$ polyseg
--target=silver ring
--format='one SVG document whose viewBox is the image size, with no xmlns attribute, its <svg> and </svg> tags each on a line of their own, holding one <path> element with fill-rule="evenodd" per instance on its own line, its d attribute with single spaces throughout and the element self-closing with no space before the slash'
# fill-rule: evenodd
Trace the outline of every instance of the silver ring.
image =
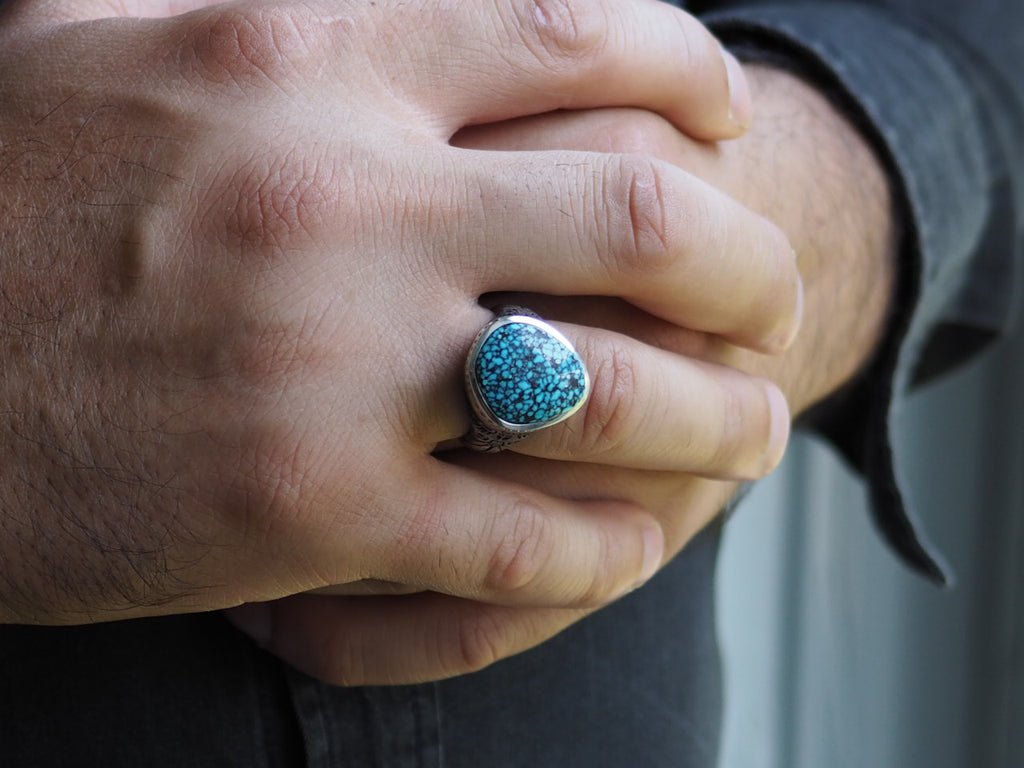
<svg viewBox="0 0 1024 768">
<path fill-rule="evenodd" d="M 519 307 L 507 307 L 482 329 L 471 346 L 465 363 L 465 388 L 472 412 L 472 427 L 463 440 L 464 445 L 475 450 L 494 452 L 506 449 L 530 433 L 552 426 L 570 417 L 584 405 L 591 392 L 590 377 L 580 356 L 569 340 L 556 329 L 529 310 Z"/>
</svg>

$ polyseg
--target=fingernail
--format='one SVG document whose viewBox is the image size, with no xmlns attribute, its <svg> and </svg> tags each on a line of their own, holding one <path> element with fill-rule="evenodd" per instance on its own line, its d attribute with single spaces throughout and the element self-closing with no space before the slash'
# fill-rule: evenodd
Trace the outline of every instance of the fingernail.
<svg viewBox="0 0 1024 768">
<path fill-rule="evenodd" d="M 753 115 L 753 106 L 748 82 L 741 65 L 734 55 L 723 48 L 722 53 L 727 72 L 730 97 L 730 108 L 729 117 L 736 126 L 744 131 L 748 129 L 751 123 Z"/>
<path fill-rule="evenodd" d="M 774 386 L 769 386 L 767 391 L 771 412 L 769 446 L 764 455 L 761 470 L 762 475 L 767 475 L 775 469 L 783 458 L 789 440 L 791 419 L 788 403 L 780 389 Z"/>
<path fill-rule="evenodd" d="M 641 576 L 631 588 L 636 589 L 648 581 L 661 567 L 664 555 L 664 535 L 659 525 L 653 524 L 645 527 L 643 538 L 643 563 Z"/>
<path fill-rule="evenodd" d="M 271 641 L 273 634 L 273 623 L 272 610 L 269 604 L 257 602 L 255 603 L 247 603 L 237 607 L 229 609 L 224 612 L 228 621 L 262 647 L 267 646 Z"/>
</svg>

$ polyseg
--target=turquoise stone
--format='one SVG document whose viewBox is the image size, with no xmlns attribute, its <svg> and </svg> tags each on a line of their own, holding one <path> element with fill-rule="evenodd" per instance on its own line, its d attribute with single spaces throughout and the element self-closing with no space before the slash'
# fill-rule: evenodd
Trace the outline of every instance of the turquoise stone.
<svg viewBox="0 0 1024 768">
<path fill-rule="evenodd" d="M 574 349 L 542 328 L 523 322 L 511 322 L 494 330 L 480 345 L 475 362 L 475 373 L 480 392 L 493 414 L 507 423 L 524 426 L 541 425 L 555 421 L 572 411 L 587 394 L 587 380 L 584 364 Z"/>
</svg>

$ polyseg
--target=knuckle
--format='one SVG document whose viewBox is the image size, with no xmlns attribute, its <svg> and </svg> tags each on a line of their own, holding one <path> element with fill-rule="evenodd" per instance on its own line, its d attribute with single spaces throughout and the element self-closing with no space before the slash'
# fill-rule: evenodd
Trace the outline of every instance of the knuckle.
<svg viewBox="0 0 1024 768">
<path fill-rule="evenodd" d="M 529 589 L 539 578 L 552 557 L 553 535 L 551 523 L 545 514 L 533 504 L 522 500 L 509 515 L 494 524 L 506 527 L 495 534 L 498 542 L 487 566 L 484 585 L 488 590 L 501 594 L 511 594 Z"/>
<path fill-rule="evenodd" d="M 479 671 L 498 661 L 508 654 L 509 632 L 505 624 L 488 610 L 470 612 L 461 618 L 456 629 L 456 648 L 457 658 L 455 664 L 459 668 L 456 672 L 466 673 Z"/>
<path fill-rule="evenodd" d="M 327 221 L 340 215 L 338 193 L 330 182 L 330 175 L 312 158 L 299 156 L 295 150 L 281 153 L 270 152 L 265 156 L 237 164 L 214 187 L 213 199 L 207 202 L 205 218 L 212 217 L 218 240 L 237 252 L 262 254 L 279 253 L 300 242 L 314 243 Z"/>
<path fill-rule="evenodd" d="M 280 85 L 292 76 L 292 65 L 307 48 L 305 37 L 301 30 L 309 27 L 303 23 L 300 8 L 247 7 L 239 5 L 229 5 L 204 15 L 188 29 L 186 50 L 190 59 L 191 69 L 200 80 L 212 86 L 229 86 L 244 90 L 270 82 Z"/>
<path fill-rule="evenodd" d="M 592 374 L 592 392 L 584 408 L 581 432 L 578 436 L 579 443 L 575 448 L 576 453 L 594 457 L 613 451 L 628 441 L 632 432 L 633 409 L 632 404 L 635 400 L 638 376 L 634 359 L 621 345 L 616 344 L 601 357 Z"/>
<path fill-rule="evenodd" d="M 611 261 L 610 268 L 617 273 L 623 272 L 644 277 L 658 277 L 675 264 L 674 233 L 675 205 L 670 198 L 672 191 L 659 162 L 635 156 L 624 156 L 611 165 L 601 186 L 600 205 L 609 218 L 609 243 L 608 257 Z"/>
<path fill-rule="evenodd" d="M 527 0 L 517 5 L 516 12 L 518 27 L 526 45 L 542 63 L 554 70 L 561 70 L 568 65 L 575 65 L 584 60 L 596 58 L 607 43 L 607 20 L 602 17 L 598 4 L 585 2 L 581 0 Z"/>
</svg>

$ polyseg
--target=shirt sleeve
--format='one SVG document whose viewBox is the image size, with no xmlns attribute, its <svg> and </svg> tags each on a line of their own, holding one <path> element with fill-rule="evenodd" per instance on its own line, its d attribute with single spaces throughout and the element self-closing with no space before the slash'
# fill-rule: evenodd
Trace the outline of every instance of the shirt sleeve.
<svg viewBox="0 0 1024 768">
<path fill-rule="evenodd" d="M 893 448 L 894 419 L 904 398 L 915 387 L 968 360 L 1007 330 L 1018 276 L 1022 239 L 1024 172 L 1024 86 L 1012 70 L 1024 49 L 1024 3 L 1001 1 L 959 3 L 948 0 L 893 0 L 889 2 L 747 2 L 688 4 L 739 57 L 785 67 L 817 85 L 869 140 L 889 174 L 904 228 L 897 293 L 886 335 L 874 361 L 856 380 L 808 414 L 805 425 L 826 437 L 867 480 L 874 520 L 890 544 L 909 565 L 938 583 L 949 584 L 950 572 L 921 531 L 912 491 L 901 479 Z"/>
</svg>

